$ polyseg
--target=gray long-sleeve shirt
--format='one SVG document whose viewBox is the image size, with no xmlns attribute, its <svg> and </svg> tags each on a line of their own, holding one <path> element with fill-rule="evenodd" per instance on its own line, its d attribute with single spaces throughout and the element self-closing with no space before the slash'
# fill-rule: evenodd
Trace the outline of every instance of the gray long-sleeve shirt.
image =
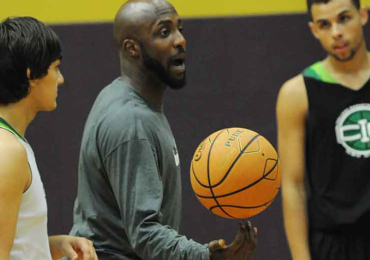
<svg viewBox="0 0 370 260">
<path fill-rule="evenodd" d="M 178 234 L 181 215 L 181 182 L 179 158 L 175 142 L 170 127 L 161 107 L 155 107 L 148 103 L 119 78 L 103 89 L 93 106 L 85 126 L 80 154 L 78 194 L 75 202 L 74 217 L 74 225 L 71 231 L 72 235 L 83 236 L 93 241 L 100 260 L 142 259 L 149 260 L 209 260 L 209 252 L 207 246 L 199 244 Z"/>
</svg>

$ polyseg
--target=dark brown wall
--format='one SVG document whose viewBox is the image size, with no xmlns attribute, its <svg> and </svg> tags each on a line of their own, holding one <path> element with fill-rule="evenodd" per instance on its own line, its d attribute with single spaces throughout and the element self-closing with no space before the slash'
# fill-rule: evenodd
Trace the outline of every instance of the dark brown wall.
<svg viewBox="0 0 370 260">
<path fill-rule="evenodd" d="M 308 29 L 306 16 L 299 15 L 221 19 L 185 20 L 185 33 L 188 43 L 188 87 L 179 91 L 168 90 L 165 102 L 165 112 L 171 124 L 179 148 L 183 174 L 183 216 L 182 233 L 202 243 L 215 239 L 224 238 L 228 241 L 234 236 L 237 229 L 237 221 L 227 220 L 213 215 L 201 206 L 192 192 L 189 179 L 189 166 L 192 155 L 199 142 L 213 132 L 222 128 L 236 126 L 248 128 L 257 131 L 276 145 L 275 103 L 279 88 L 285 80 L 297 74 L 306 66 L 324 56 L 319 46 L 311 36 Z M 113 45 L 111 24 L 85 24 L 87 25 L 54 26 L 64 44 L 64 55 L 62 69 L 66 79 L 65 85 L 59 89 L 58 108 L 54 113 L 40 113 L 27 132 L 27 136 L 35 151 L 40 171 L 44 180 L 49 208 L 49 226 L 50 234 L 65 233 L 71 229 L 73 203 L 76 193 L 78 153 L 85 120 L 96 96 L 100 90 L 119 75 L 119 61 Z M 254 259 L 290 259 L 283 227 L 280 194 L 273 204 L 266 210 L 250 220 L 259 228 L 259 245 Z"/>
</svg>

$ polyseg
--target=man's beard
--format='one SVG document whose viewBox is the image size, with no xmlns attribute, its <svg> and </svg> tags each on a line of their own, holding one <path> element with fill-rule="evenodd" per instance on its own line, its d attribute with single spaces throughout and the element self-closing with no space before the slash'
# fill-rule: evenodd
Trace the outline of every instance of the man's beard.
<svg viewBox="0 0 370 260">
<path fill-rule="evenodd" d="M 328 52 L 328 54 L 332 56 L 335 59 L 340 62 L 347 62 L 352 60 L 355 56 L 358 50 L 359 50 L 363 43 L 363 40 L 361 40 L 361 42 L 354 48 L 350 50 L 350 53 L 348 57 L 342 58 L 339 56 L 331 52 Z"/>
<path fill-rule="evenodd" d="M 328 54 L 332 56 L 335 59 L 340 62 L 345 62 L 349 61 L 353 59 L 357 52 L 357 49 L 353 49 L 350 51 L 350 55 L 348 57 L 342 58 L 335 54 L 331 52 L 328 52 Z"/>
<path fill-rule="evenodd" d="M 182 78 L 181 79 L 177 79 L 173 77 L 170 73 L 170 69 L 168 67 L 167 69 L 157 60 L 151 57 L 147 52 L 145 48 L 141 42 L 140 44 L 144 65 L 146 69 L 154 73 L 160 80 L 171 88 L 174 89 L 180 89 L 184 87 L 186 83 L 186 72 L 184 72 L 184 74 Z M 170 64 L 170 62 L 167 63 Z"/>
</svg>

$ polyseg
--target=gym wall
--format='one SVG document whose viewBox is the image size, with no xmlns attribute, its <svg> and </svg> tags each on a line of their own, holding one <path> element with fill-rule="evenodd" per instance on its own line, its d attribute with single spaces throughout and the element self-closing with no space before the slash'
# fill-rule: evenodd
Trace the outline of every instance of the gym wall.
<svg viewBox="0 0 370 260">
<path fill-rule="evenodd" d="M 278 91 L 283 82 L 299 73 L 307 66 L 326 55 L 310 34 L 307 24 L 309 19 L 303 12 L 305 8 L 305 0 L 266 0 L 262 1 L 248 0 L 223 1 L 219 0 L 173 0 L 172 2 L 185 19 L 184 28 L 188 46 L 188 86 L 180 91 L 167 90 L 164 108 L 177 142 L 181 160 L 183 189 L 183 220 L 181 233 L 201 243 L 224 237 L 229 243 L 237 231 L 237 221 L 220 218 L 207 211 L 197 200 L 191 189 L 189 177 L 189 166 L 193 153 L 200 142 L 211 133 L 222 128 L 235 126 L 248 128 L 258 132 L 276 145 L 275 105 Z M 79 148 L 85 121 L 96 96 L 102 88 L 119 76 L 119 62 L 112 38 L 112 19 L 122 2 L 117 0 L 104 1 L 104 7 L 97 1 L 79 0 L 49 1 L 45 0 L 17 1 L 0 0 L 0 19 L 14 15 L 31 15 L 50 24 L 63 41 L 63 62 L 61 69 L 65 77 L 65 85 L 59 89 L 57 110 L 51 113 L 40 113 L 32 123 L 26 135 L 34 150 L 46 191 L 49 210 L 49 234 L 68 233 L 73 223 L 72 212 L 76 191 Z M 250 219 L 258 228 L 259 244 L 253 260 L 290 258 L 282 221 L 281 198 L 280 193 L 271 206 L 259 215 Z M 369 26 L 364 34 L 369 36 Z"/>
</svg>

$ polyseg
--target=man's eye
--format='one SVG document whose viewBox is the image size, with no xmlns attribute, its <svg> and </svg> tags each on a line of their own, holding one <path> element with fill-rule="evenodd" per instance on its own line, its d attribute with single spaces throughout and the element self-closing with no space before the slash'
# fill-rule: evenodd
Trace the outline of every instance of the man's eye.
<svg viewBox="0 0 370 260">
<path fill-rule="evenodd" d="M 341 21 L 339 22 L 345 22 L 349 20 L 351 18 L 348 16 L 341 16 L 339 20 Z"/>
<path fill-rule="evenodd" d="M 325 29 L 329 27 L 329 23 L 327 22 L 321 22 L 319 25 L 319 26 L 321 29 Z"/>
<path fill-rule="evenodd" d="M 170 33 L 171 32 L 167 29 L 163 29 L 160 31 L 160 35 L 163 37 L 167 37 Z"/>
</svg>

